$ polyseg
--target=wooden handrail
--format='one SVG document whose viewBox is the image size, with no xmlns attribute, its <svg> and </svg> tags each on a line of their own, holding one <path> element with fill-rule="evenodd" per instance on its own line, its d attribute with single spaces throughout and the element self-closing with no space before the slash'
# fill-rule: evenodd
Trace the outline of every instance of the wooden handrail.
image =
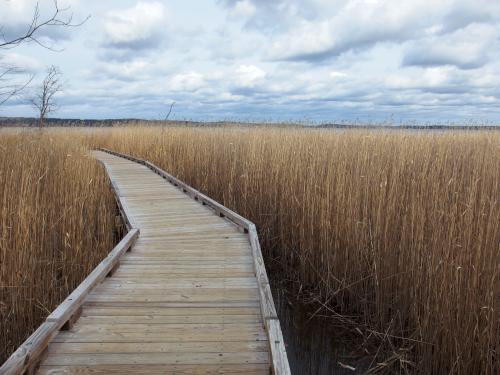
<svg viewBox="0 0 500 375">
<path fill-rule="evenodd" d="M 62 303 L 53 311 L 39 327 L 7 360 L 0 368 L 0 375 L 18 375 L 29 372 L 35 368 L 40 361 L 50 342 L 57 334 L 62 327 L 76 315 L 81 307 L 85 298 L 107 275 L 118 263 L 122 255 L 133 245 L 139 234 L 139 228 L 132 228 L 127 234 L 108 255 Z"/>
<path fill-rule="evenodd" d="M 287 375 L 291 373 L 290 370 L 280 324 L 276 311 L 262 254 L 257 231 L 255 224 L 190 186 L 160 168 L 151 162 L 104 148 L 99 148 L 99 150 L 110 154 L 130 160 L 145 166 L 165 179 L 196 201 L 211 208 L 220 216 L 228 220 L 248 234 L 254 262 L 254 271 L 256 275 L 259 287 L 260 307 L 268 337 L 272 359 L 271 369 L 274 374 L 281 375 Z"/>
</svg>

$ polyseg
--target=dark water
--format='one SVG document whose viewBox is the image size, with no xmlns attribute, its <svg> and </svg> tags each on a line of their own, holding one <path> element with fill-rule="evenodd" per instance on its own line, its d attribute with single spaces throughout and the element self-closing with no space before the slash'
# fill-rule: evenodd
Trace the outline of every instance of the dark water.
<svg viewBox="0 0 500 375">
<path fill-rule="evenodd" d="M 294 298 L 292 294 L 288 292 L 286 286 L 271 278 L 272 292 L 282 329 L 292 374 L 322 375 L 327 374 L 342 375 L 363 374 L 366 370 L 366 364 L 362 366 L 359 353 L 354 343 L 345 339 L 346 334 L 341 327 L 336 326 L 329 318 L 315 316 L 312 309 Z M 345 366 L 350 366 L 355 369 L 350 369 Z"/>
</svg>

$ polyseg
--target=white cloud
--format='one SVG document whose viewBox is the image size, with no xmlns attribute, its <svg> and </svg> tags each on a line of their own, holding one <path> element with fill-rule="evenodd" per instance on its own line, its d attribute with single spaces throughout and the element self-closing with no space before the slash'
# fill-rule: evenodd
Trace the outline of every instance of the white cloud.
<svg viewBox="0 0 500 375">
<path fill-rule="evenodd" d="M 266 77 L 266 72 L 254 65 L 241 65 L 236 68 L 235 73 L 235 80 L 238 85 L 242 87 L 253 87 L 260 82 Z"/>
<path fill-rule="evenodd" d="M 398 95 L 404 95 L 408 103 L 423 104 L 420 99 L 425 98 L 425 102 L 431 102 L 451 105 L 462 106 L 471 105 L 475 102 L 486 104 L 488 102 L 480 99 L 480 98 L 497 96 L 498 79 L 494 79 L 488 83 L 483 77 L 484 72 L 461 70 L 454 66 L 439 66 L 441 67 L 423 68 L 411 68 L 406 70 L 404 75 L 400 73 L 387 76 L 384 81 L 384 86 L 391 91 L 391 96 Z M 493 79 L 490 75 L 489 80 Z"/>
<path fill-rule="evenodd" d="M 21 18 L 26 20 L 30 15 L 29 11 L 33 11 L 35 5 L 36 5 L 33 1 L 27 0 L 20 0 L 16 1 L 3 1 L 0 6 L 1 13 L 0 14 L 0 21 L 4 24 L 9 21 L 13 21 L 12 17 L 16 17 Z"/>
<path fill-rule="evenodd" d="M 169 81 L 168 88 L 169 90 L 178 91 L 195 91 L 201 88 L 205 85 L 205 80 L 202 74 L 194 71 L 189 71 L 191 72 L 182 73 L 174 75 Z"/>
<path fill-rule="evenodd" d="M 290 30 L 276 37 L 272 45 L 271 56 L 277 59 L 304 60 L 323 60 L 350 50 L 369 47 L 382 42 L 400 42 L 418 35 L 421 26 L 422 20 L 427 19 L 432 11 L 428 5 L 421 1 L 401 2 L 395 0 L 375 1 L 352 0 L 347 2 L 332 16 L 310 20 L 302 19 Z"/>
<path fill-rule="evenodd" d="M 482 24 L 473 24 L 449 34 L 432 36 L 428 38 L 411 43 L 407 50 L 403 60 L 403 65 L 431 66 L 450 65 L 454 65 L 463 69 L 468 69 L 481 67 L 489 61 L 488 55 L 491 49 L 496 45 L 497 31 L 494 26 Z"/>
<path fill-rule="evenodd" d="M 257 10 L 254 4 L 249 0 L 238 0 L 230 12 L 230 16 L 233 17 L 251 18 L 256 12 Z"/>
<path fill-rule="evenodd" d="M 346 73 L 335 71 L 333 71 L 329 73 L 329 77 L 335 80 L 345 78 L 347 77 L 347 75 Z"/>
<path fill-rule="evenodd" d="M 440 87 L 445 84 L 449 84 L 452 77 L 456 76 L 457 70 L 451 67 L 434 67 L 421 71 L 407 72 L 404 75 L 400 74 L 387 76 L 385 80 L 387 86 L 391 88 L 398 89 L 432 88 Z"/>
<path fill-rule="evenodd" d="M 104 23 L 105 39 L 104 45 L 120 48 L 141 49 L 150 48 L 159 44 L 165 27 L 166 15 L 166 10 L 164 6 L 161 2 L 155 2 L 139 1 L 134 7 L 126 9 L 109 12 Z"/>
<path fill-rule="evenodd" d="M 142 58 L 118 62 L 101 62 L 93 69 L 88 72 L 89 78 L 102 75 L 107 79 L 113 79 L 130 81 L 147 80 L 154 78 L 156 74 L 161 74 L 162 69 L 152 62 Z"/>
<path fill-rule="evenodd" d="M 34 58 L 11 51 L 9 51 L 5 54 L 0 56 L 0 67 L 14 68 L 20 71 L 32 73 L 36 72 L 41 68 L 41 64 L 36 60 Z"/>
</svg>

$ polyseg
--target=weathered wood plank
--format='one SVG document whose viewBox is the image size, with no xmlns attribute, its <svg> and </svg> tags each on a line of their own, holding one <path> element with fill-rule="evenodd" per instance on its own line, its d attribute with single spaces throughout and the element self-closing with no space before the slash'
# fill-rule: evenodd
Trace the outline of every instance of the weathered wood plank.
<svg viewBox="0 0 500 375">
<path fill-rule="evenodd" d="M 208 318 L 212 316 L 218 316 L 223 318 L 224 316 L 245 315 L 257 315 L 261 316 L 259 305 L 255 303 L 253 307 L 223 307 L 219 306 L 211 307 L 194 307 L 190 306 L 184 307 L 174 307 L 164 308 L 148 307 L 143 305 L 129 306 L 126 309 L 115 306 L 105 306 L 101 305 L 93 306 L 89 304 L 85 304 L 83 309 L 82 316 L 115 316 L 118 318 L 123 315 L 147 315 L 160 317 L 163 316 L 204 316 Z"/>
<path fill-rule="evenodd" d="M 197 277 L 174 277 L 170 278 L 164 278 L 161 285 L 161 289 L 170 289 L 197 288 L 201 289 L 208 288 L 222 288 L 226 289 L 231 288 L 257 288 L 257 282 L 255 277 L 231 278 L 209 278 L 205 279 Z M 158 288 L 158 284 L 154 283 L 150 280 L 145 280 L 139 276 L 135 279 L 122 279 L 115 277 L 114 278 L 106 280 L 99 286 L 101 289 L 106 288 L 139 289 L 149 289 Z"/>
<path fill-rule="evenodd" d="M 253 351 L 249 352 L 203 353 L 198 352 L 194 353 L 173 352 L 155 353 L 70 353 L 72 355 L 51 353 L 43 364 L 49 366 L 60 365 L 64 366 L 93 365 L 134 365 L 141 364 L 152 365 L 175 364 L 243 364 L 260 364 L 269 362 L 269 355 L 267 351 L 262 352 Z"/>
<path fill-rule="evenodd" d="M 151 302 L 145 303 L 141 301 L 137 302 L 130 301 L 126 302 L 110 301 L 102 301 L 96 302 L 86 301 L 84 306 L 91 307 L 103 307 L 128 308 L 142 307 L 163 309 L 178 308 L 212 308 L 216 307 L 223 308 L 251 308 L 260 307 L 260 301 L 232 301 L 188 302 Z"/>
<path fill-rule="evenodd" d="M 127 288 L 106 286 L 106 287 L 99 286 L 92 294 L 92 296 L 106 296 L 104 295 L 117 296 L 125 295 L 134 296 L 138 296 L 142 295 L 146 296 L 150 295 L 172 297 L 180 295 L 193 296 L 199 295 L 220 296 L 224 296 L 233 298 L 248 297 L 258 297 L 258 289 L 256 286 L 252 287 L 242 287 L 224 288 L 223 285 L 219 288 L 211 288 L 203 289 L 194 287 L 188 288 L 164 288 L 160 285 L 149 284 L 149 288 Z"/>
<path fill-rule="evenodd" d="M 230 303 L 243 302 L 250 303 L 259 301 L 259 295 L 256 293 L 251 295 L 226 295 L 214 294 L 210 296 L 205 296 L 197 294 L 189 294 L 155 295 L 146 295 L 142 296 L 138 295 L 107 295 L 105 294 L 97 296 L 90 296 L 88 299 L 88 303 L 113 302 L 154 303 L 162 303 L 164 302 L 173 303 L 177 302 L 182 303 L 198 303 L 209 302 L 213 304 L 216 303 L 222 303 L 226 302 Z"/>
<path fill-rule="evenodd" d="M 79 322 L 81 324 L 108 324 L 112 323 L 125 324 L 142 324 L 146 323 L 151 325 L 156 324 L 194 324 L 207 323 L 211 324 L 216 323 L 222 324 L 239 323 L 257 323 L 262 324 L 263 322 L 260 312 L 258 314 L 250 315 L 189 315 L 114 315 L 93 315 L 80 317 Z"/>
<path fill-rule="evenodd" d="M 151 343 L 147 342 L 141 343 L 131 343 L 127 342 L 121 343 L 55 343 L 50 346 L 49 353 L 61 354 L 84 353 L 90 354 L 91 353 L 228 353 L 251 352 L 267 352 L 268 346 L 265 341 L 242 341 L 226 342 L 215 341 L 211 342 L 165 342 Z"/>
<path fill-rule="evenodd" d="M 110 342 L 181 342 L 224 341 L 228 342 L 237 341 L 263 341 L 268 343 L 267 335 L 264 330 L 252 329 L 245 330 L 237 329 L 228 330 L 214 329 L 189 329 L 189 327 L 184 327 L 180 329 L 170 329 L 167 331 L 156 331 L 150 325 L 151 329 L 147 331 L 142 330 L 122 332 L 110 329 L 104 329 L 99 332 L 93 331 L 85 332 L 79 332 L 61 331 L 53 340 L 53 342 L 75 342 L 95 342 L 99 343 Z"/>
<path fill-rule="evenodd" d="M 151 331 L 160 332 L 183 332 L 181 331 L 192 332 L 199 331 L 200 333 L 216 331 L 222 334 L 225 332 L 246 332 L 253 333 L 254 331 L 259 332 L 263 329 L 261 324 L 257 323 L 245 323 L 241 322 L 237 323 L 207 323 L 187 324 L 183 323 L 173 324 L 158 324 L 152 325 L 147 322 L 133 324 L 112 322 L 103 324 L 95 323 L 85 324 L 79 321 L 68 331 L 61 331 L 61 334 L 71 334 L 96 332 L 100 334 L 107 331 L 112 332 L 124 333 L 124 332 L 147 333 Z"/>
<path fill-rule="evenodd" d="M 195 274 L 199 277 L 208 278 L 233 277 L 237 278 L 248 277 L 254 274 L 254 270 L 248 270 L 240 271 L 238 270 L 234 271 L 227 269 L 218 270 L 213 268 L 212 269 L 194 268 L 189 269 L 183 268 L 174 268 L 174 269 L 167 271 L 148 272 L 144 270 L 117 270 L 114 275 L 121 278 L 135 278 L 138 276 L 147 274 L 148 279 L 153 280 L 158 279 L 158 283 L 162 278 L 175 276 L 186 277 L 191 276 Z"/>
<path fill-rule="evenodd" d="M 195 365 L 173 364 L 167 365 L 97 365 L 91 366 L 87 365 L 77 366 L 41 366 L 38 373 L 42 375 L 63 375 L 67 374 L 90 375 L 115 374 L 150 375 L 162 375 L 166 374 L 187 375 L 218 375 L 222 374 L 227 375 L 269 375 L 269 364 L 241 364 L 233 365 L 225 364 L 209 365 L 205 364 Z"/>
</svg>

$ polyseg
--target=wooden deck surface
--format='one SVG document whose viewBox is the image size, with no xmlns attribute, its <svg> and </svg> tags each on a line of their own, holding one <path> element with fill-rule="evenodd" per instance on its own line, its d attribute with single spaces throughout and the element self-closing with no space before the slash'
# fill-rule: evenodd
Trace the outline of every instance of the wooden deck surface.
<svg viewBox="0 0 500 375">
<path fill-rule="evenodd" d="M 70 330 L 59 332 L 49 345 L 47 354 L 37 372 L 43 374 L 76 373 L 167 374 L 269 374 L 270 368 L 269 344 L 259 304 L 259 292 L 248 235 L 238 231 L 237 227 L 187 196 L 145 166 L 104 152 L 96 152 L 95 156 L 105 164 L 126 214 L 134 225 L 140 229 L 140 235 L 132 249 L 123 255 L 116 271 L 92 291 L 85 299 L 81 316 Z"/>
</svg>

